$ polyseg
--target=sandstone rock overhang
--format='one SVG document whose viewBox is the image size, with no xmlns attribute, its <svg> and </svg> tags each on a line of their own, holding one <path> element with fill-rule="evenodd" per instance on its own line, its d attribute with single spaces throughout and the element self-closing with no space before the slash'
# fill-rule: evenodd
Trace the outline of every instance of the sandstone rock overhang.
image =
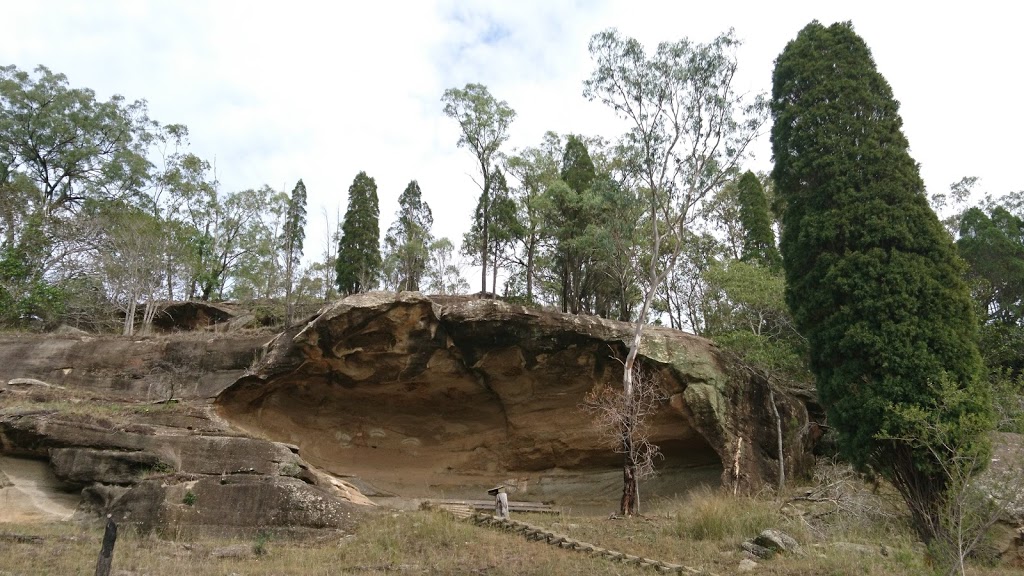
<svg viewBox="0 0 1024 576">
<path fill-rule="evenodd" d="M 633 325 L 599 318 L 543 311 L 496 300 L 433 300 L 415 292 L 357 294 L 334 303 L 306 324 L 292 327 L 266 345 L 263 359 L 246 375 L 220 393 L 216 402 L 220 415 L 245 431 L 298 445 L 307 461 L 339 475 L 353 475 L 396 490 L 417 491 L 417 487 L 464 484 L 476 474 L 483 485 L 498 475 L 513 477 L 548 470 L 612 469 L 621 459 L 602 443 L 587 414 L 579 408 L 585 394 L 597 386 L 618 386 Z M 647 368 L 657 372 L 671 397 L 653 423 L 653 438 L 667 456 L 662 468 L 719 465 L 723 483 L 755 491 L 775 478 L 778 457 L 776 423 L 768 401 L 768 383 L 754 373 L 733 369 L 712 342 L 677 330 L 646 326 L 639 359 Z M 807 411 L 798 399 L 777 391 L 776 396 L 792 467 L 807 461 L 801 433 L 807 421 Z"/>
</svg>

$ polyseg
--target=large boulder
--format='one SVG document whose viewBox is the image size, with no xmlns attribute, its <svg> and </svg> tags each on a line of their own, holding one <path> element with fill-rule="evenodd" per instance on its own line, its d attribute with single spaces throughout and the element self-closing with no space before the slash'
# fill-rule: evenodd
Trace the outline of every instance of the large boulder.
<svg viewBox="0 0 1024 576">
<path fill-rule="evenodd" d="M 634 326 L 601 318 L 536 310 L 496 300 L 432 300 L 417 293 L 370 293 L 351 296 L 323 310 L 320 315 L 279 335 L 265 347 L 263 360 L 216 398 L 220 416 L 250 433 L 298 445 L 307 460 L 338 475 L 350 475 L 404 494 L 451 492 L 455 486 L 485 485 L 495 478 L 535 479 L 547 471 L 613 470 L 621 460 L 601 438 L 581 403 L 588 392 L 602 386 L 621 386 L 622 366 Z M 712 342 L 678 331 L 649 326 L 644 329 L 639 361 L 660 377 L 670 399 L 652 421 L 651 438 L 664 452 L 663 475 L 698 467 L 717 466 L 723 484 L 739 491 L 755 491 L 776 480 L 778 464 L 776 423 L 767 380 L 728 361 Z M 809 462 L 804 435 L 808 418 L 802 401 L 778 389 L 773 395 L 780 417 L 790 474 Z"/>
</svg>

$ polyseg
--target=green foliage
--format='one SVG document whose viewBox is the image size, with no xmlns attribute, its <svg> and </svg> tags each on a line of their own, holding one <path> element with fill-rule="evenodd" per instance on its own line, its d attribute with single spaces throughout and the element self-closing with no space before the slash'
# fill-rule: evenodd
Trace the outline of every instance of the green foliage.
<svg viewBox="0 0 1024 576">
<path fill-rule="evenodd" d="M 146 102 L 126 103 L 123 97 L 115 95 L 105 102 L 97 100 L 92 89 L 69 88 L 66 76 L 52 72 L 44 66 L 36 67 L 34 76 L 11 65 L 0 67 L 0 181 L 7 181 L 10 173 L 20 169 L 33 180 L 39 190 L 28 199 L 31 203 L 30 212 L 58 216 L 79 206 L 86 198 L 132 194 L 146 180 L 149 164 L 144 155 L 144 147 L 149 140 L 151 124 L 146 115 Z"/>
<path fill-rule="evenodd" d="M 468 281 L 463 278 L 459 267 L 453 258 L 454 246 L 447 237 L 434 240 L 429 247 L 429 258 L 426 271 L 427 289 L 431 294 L 450 295 L 467 293 L 469 289 Z"/>
<path fill-rule="evenodd" d="M 205 266 L 200 276 L 201 298 L 207 300 L 214 296 L 222 299 L 226 292 L 239 299 L 257 299 L 277 296 L 282 277 L 278 262 L 280 251 L 279 233 L 288 210 L 289 197 L 265 185 L 257 189 L 248 189 L 227 194 L 223 199 L 215 199 L 213 206 L 214 225 L 202 244 L 205 255 Z"/>
<path fill-rule="evenodd" d="M 280 238 L 282 254 L 284 258 L 284 277 L 286 308 L 285 320 L 288 325 L 293 321 L 295 300 L 293 296 L 293 292 L 302 258 L 305 235 L 307 192 L 304 182 L 300 179 L 294 188 L 288 201 Z"/>
<path fill-rule="evenodd" d="M 468 148 L 476 158 L 482 179 L 480 199 L 474 212 L 474 226 L 477 231 L 470 239 L 474 240 L 473 244 L 464 245 L 464 250 L 476 251 L 481 267 L 481 291 L 486 291 L 488 255 L 492 245 L 489 235 L 491 222 L 491 196 L 495 189 L 499 172 L 496 163 L 501 145 L 508 139 L 508 129 L 516 114 L 505 101 L 499 101 L 492 96 L 486 87 L 480 84 L 469 83 L 463 89 L 447 88 L 442 97 L 445 114 L 458 122 L 461 130 L 458 146 Z"/>
<path fill-rule="evenodd" d="M 735 352 L 746 362 L 763 370 L 773 378 L 792 385 L 803 385 L 813 380 L 807 370 L 807 343 L 796 330 L 785 302 L 785 282 L 781 271 L 745 261 L 731 261 L 724 264 L 714 263 L 707 272 L 707 280 L 711 288 L 721 294 L 705 334 L 725 349 Z"/>
<path fill-rule="evenodd" d="M 986 366 L 991 370 L 1004 370 L 1013 375 L 1019 375 L 1024 374 L 1024 327 L 1016 324 L 994 323 L 988 323 L 981 327 L 979 333 L 979 349 L 982 355 Z"/>
<path fill-rule="evenodd" d="M 292 266 L 297 268 L 302 257 L 305 234 L 306 216 L 307 190 L 301 178 L 294 187 L 288 202 L 281 237 L 286 262 L 290 262 Z"/>
<path fill-rule="evenodd" d="M 263 556 L 269 553 L 269 542 L 272 538 L 271 534 L 264 530 L 260 530 L 257 534 L 252 547 L 253 554 L 257 556 Z"/>
<path fill-rule="evenodd" d="M 183 498 L 182 503 L 188 506 L 193 506 L 197 501 L 198 497 L 193 491 L 189 490 L 185 494 Z"/>
<path fill-rule="evenodd" d="M 821 401 L 828 408 L 829 424 L 837 431 L 841 452 L 858 466 L 870 468 L 895 482 L 915 515 L 915 525 L 924 539 L 934 538 L 927 515 L 937 513 L 946 480 L 932 453 L 906 442 L 878 438 L 883 429 L 891 439 L 908 437 L 910 422 L 904 415 L 934 407 L 937 382 L 949 382 L 962 393 L 955 397 L 956 405 L 941 414 L 963 440 L 964 451 L 984 453 L 988 437 L 976 434 L 975 422 L 987 422 L 991 409 L 976 345 L 977 326 L 972 303 L 951 241 L 927 203 L 916 163 L 911 157 L 890 86 L 876 70 L 869 49 L 848 23 L 825 27 L 815 21 L 803 29 L 778 57 L 773 77 L 772 110 L 772 145 L 776 164 L 772 175 L 785 204 L 781 246 L 787 282 L 787 301 L 800 332 L 807 336 Z M 914 498 L 924 501 L 915 511 Z"/>
<path fill-rule="evenodd" d="M 766 195 L 759 179 L 754 173 L 748 170 L 739 178 L 738 189 L 739 219 L 744 232 L 742 254 L 742 260 L 759 262 L 762 266 L 775 267 L 781 264 L 781 258 L 776 247 L 775 239 Z"/>
<path fill-rule="evenodd" d="M 337 283 L 340 291 L 344 294 L 351 294 L 371 290 L 377 286 L 381 270 L 379 219 L 379 205 L 375 180 L 363 172 L 359 172 L 349 189 L 349 200 L 342 227 L 337 260 Z"/>
<path fill-rule="evenodd" d="M 930 454 L 933 475 L 941 477 L 939 497 L 933 499 L 922 493 L 934 486 L 920 483 L 920 478 L 915 476 L 896 484 L 903 491 L 916 522 L 928 522 L 926 532 L 932 537 L 924 539 L 939 568 L 948 574 L 963 573 L 965 560 L 1011 503 L 1019 497 L 1019 463 L 1004 464 L 1010 471 L 998 475 L 990 474 L 982 481 L 976 481 L 975 475 L 989 465 L 989 444 L 975 440 L 987 437 L 996 424 L 992 412 L 963 410 L 978 401 L 971 397 L 976 391 L 965 389 L 949 378 L 931 383 L 931 403 L 926 405 L 889 404 L 892 415 L 888 424 L 901 432 L 894 434 L 887 428 L 880 432 L 879 439 L 909 446 L 913 450 Z M 1020 424 L 1019 396 L 999 397 L 1001 405 L 1012 400 L 1011 421 Z M 908 474 L 907 470 L 896 469 L 897 474 Z"/>
<path fill-rule="evenodd" d="M 41 320 L 43 324 L 50 324 L 63 312 L 67 294 L 61 287 L 47 282 L 38 269 L 33 266 L 32 259 L 26 254 L 23 246 L 4 247 L 0 254 L 0 325 L 19 327 L 24 327 Z"/>
<path fill-rule="evenodd" d="M 398 291 L 411 290 L 420 290 L 420 286 L 426 271 L 429 255 L 429 248 L 432 241 L 431 230 L 433 223 L 432 213 L 429 206 L 422 198 L 422 192 L 416 180 L 410 182 L 399 198 L 399 208 L 394 222 L 389 229 L 384 241 L 384 255 L 385 283 L 388 288 Z"/>
<path fill-rule="evenodd" d="M 63 306 L 65 280 L 82 274 L 82 269 L 94 252 L 95 222 L 77 217 L 81 208 L 89 200 L 130 199 L 148 182 L 151 166 L 144 154 L 152 139 L 155 124 L 147 118 L 145 101 L 128 102 L 116 95 L 105 101 L 98 100 L 93 90 L 69 87 L 67 78 L 40 65 L 31 74 L 12 66 L 0 66 L 0 215 L 3 268 L 0 283 L 0 322 L 22 325 L 30 319 L 56 320 Z"/>
<path fill-rule="evenodd" d="M 968 278 L 986 321 L 1004 324 L 1020 324 L 1024 319 L 1024 220 L 999 205 L 992 207 L 990 215 L 976 207 L 970 208 L 961 217 L 957 246 L 960 254 L 968 264 Z"/>
</svg>

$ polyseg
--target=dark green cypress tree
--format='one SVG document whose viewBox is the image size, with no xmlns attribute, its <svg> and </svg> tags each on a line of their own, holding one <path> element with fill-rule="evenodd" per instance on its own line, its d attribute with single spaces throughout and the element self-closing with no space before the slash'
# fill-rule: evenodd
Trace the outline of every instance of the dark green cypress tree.
<svg viewBox="0 0 1024 576">
<path fill-rule="evenodd" d="M 338 288 L 344 294 L 352 294 L 376 288 L 381 271 L 382 263 L 380 251 L 379 206 L 375 180 L 361 171 L 355 178 L 349 190 L 348 206 L 343 221 L 336 265 Z"/>
<path fill-rule="evenodd" d="M 948 481 L 925 438 L 914 439 L 924 428 L 941 427 L 960 451 L 985 462 L 991 407 L 976 345 L 977 327 L 973 305 L 951 240 L 928 205 L 916 162 L 910 156 L 896 101 L 886 80 L 878 73 L 868 47 L 847 22 L 826 27 L 815 21 L 804 28 L 775 61 L 771 108 L 774 121 L 771 137 L 775 164 L 773 178 L 785 204 L 781 245 L 787 284 L 787 301 L 800 331 L 809 339 L 812 371 L 842 454 L 861 469 L 872 470 L 893 482 L 911 508 L 915 527 L 927 543 L 942 531 L 939 516 Z M 929 424 L 914 427 L 910 414 Z"/>
<path fill-rule="evenodd" d="M 767 198 L 761 182 L 753 172 L 748 170 L 740 178 L 738 185 L 739 218 L 744 232 L 742 255 L 743 261 L 752 261 L 773 268 L 782 262 L 776 244 Z"/>
<path fill-rule="evenodd" d="M 577 135 L 568 135 L 562 161 L 561 179 L 580 195 L 589 189 L 596 175 L 595 167 L 591 158 L 586 144 Z"/>
</svg>

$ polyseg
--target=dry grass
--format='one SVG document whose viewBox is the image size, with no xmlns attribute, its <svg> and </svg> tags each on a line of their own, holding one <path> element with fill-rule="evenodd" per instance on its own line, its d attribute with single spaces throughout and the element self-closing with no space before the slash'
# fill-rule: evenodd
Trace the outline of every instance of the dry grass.
<svg viewBox="0 0 1024 576">
<path fill-rule="evenodd" d="M 263 540 L 207 540 L 191 542 L 174 542 L 127 533 L 120 535 L 114 552 L 113 574 L 222 576 L 226 574 L 251 575 L 404 574 L 579 575 L 640 575 L 648 572 L 587 557 L 466 523 L 439 512 L 409 512 L 377 515 L 362 525 L 354 536 L 331 532 L 302 541 L 271 537 Z M 39 575 L 47 574 L 92 575 L 103 532 L 99 528 L 65 524 L 35 525 L 0 525 L 0 574 Z M 232 552 L 230 557 L 218 558 L 217 553 Z M 263 554 L 252 551 L 260 543 Z"/>
<path fill-rule="evenodd" d="M 366 574 L 477 574 L 500 575 L 538 574 L 637 575 L 653 572 L 526 540 L 520 536 L 460 521 L 442 512 L 382 512 L 370 515 L 353 534 L 326 531 L 301 539 L 267 536 L 251 539 L 195 539 L 172 541 L 127 532 L 120 535 L 114 558 L 114 573 L 140 575 L 205 575 Z M 700 569 L 719 575 L 734 574 L 745 555 L 738 545 L 767 527 L 782 529 L 802 543 L 802 553 L 760 562 L 755 574 L 780 575 L 826 575 L 913 576 L 931 573 L 923 551 L 902 516 L 869 512 L 858 516 L 852 508 L 843 513 L 818 515 L 818 503 L 736 497 L 712 490 L 697 490 L 682 498 L 650 503 L 648 516 L 621 519 L 587 516 L 524 515 L 524 520 L 599 546 Z M 0 574 L 92 574 L 102 534 L 100 528 L 68 523 L 43 525 L 0 525 Z M 969 573 L 984 576 L 1020 573 L 1006 569 L 974 565 Z M 850 484 L 849 489 L 871 494 L 871 486 Z"/>
</svg>

